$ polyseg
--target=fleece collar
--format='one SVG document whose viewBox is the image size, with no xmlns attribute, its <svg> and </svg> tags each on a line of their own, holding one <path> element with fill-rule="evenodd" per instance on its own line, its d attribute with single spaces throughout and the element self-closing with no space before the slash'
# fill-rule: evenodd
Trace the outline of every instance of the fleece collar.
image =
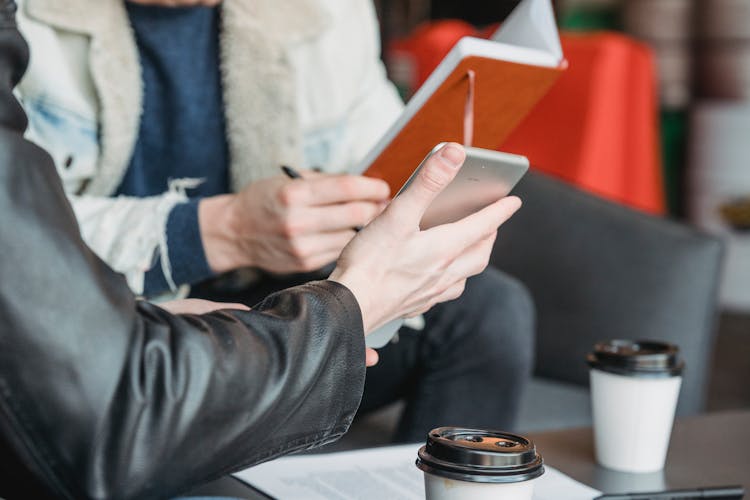
<svg viewBox="0 0 750 500">
<path fill-rule="evenodd" d="M 288 58 L 288 49 L 316 37 L 325 29 L 328 19 L 316 0 L 224 0 L 222 5 L 221 68 L 224 90 L 225 114 L 230 154 L 230 177 L 234 191 L 251 181 L 277 174 L 279 163 L 301 164 L 301 137 L 297 117 L 294 77 Z M 29 17 L 59 29 L 88 35 L 91 40 L 89 64 L 100 103 L 101 143 L 100 170 L 86 189 L 86 194 L 103 196 L 113 194 L 125 174 L 136 142 L 142 110 L 143 88 L 137 48 L 123 0 L 26 0 L 25 7 Z"/>
</svg>

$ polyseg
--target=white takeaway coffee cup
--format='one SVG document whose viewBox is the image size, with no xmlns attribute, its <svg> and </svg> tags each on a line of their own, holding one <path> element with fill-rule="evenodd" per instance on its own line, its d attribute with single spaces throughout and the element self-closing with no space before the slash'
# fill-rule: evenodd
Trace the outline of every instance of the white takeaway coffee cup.
<svg viewBox="0 0 750 500">
<path fill-rule="evenodd" d="M 590 368 L 590 378 L 596 460 L 604 467 L 622 472 L 641 473 L 660 471 L 664 467 L 681 383 L 684 364 L 678 357 L 678 347 L 667 343 L 648 341 L 613 340 L 598 343 L 587 357 Z"/>
<path fill-rule="evenodd" d="M 426 445 L 419 450 L 416 466 L 424 472 L 426 500 L 458 500 L 462 499 L 483 500 L 532 500 L 535 480 L 544 473 L 543 461 L 532 442 L 521 436 L 504 432 L 450 427 L 436 428 L 429 433 Z"/>
</svg>

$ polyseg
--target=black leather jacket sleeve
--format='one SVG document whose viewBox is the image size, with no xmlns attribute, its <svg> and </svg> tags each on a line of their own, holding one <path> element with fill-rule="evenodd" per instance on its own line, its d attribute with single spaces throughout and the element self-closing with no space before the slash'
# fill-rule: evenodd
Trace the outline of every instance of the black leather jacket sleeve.
<svg viewBox="0 0 750 500">
<path fill-rule="evenodd" d="M 229 472 L 290 452 L 332 441 L 346 431 L 360 402 L 364 381 L 364 340 L 360 310 L 351 292 L 334 282 L 318 282 L 273 295 L 249 312 L 221 312 L 200 316 L 175 316 L 133 297 L 122 277 L 111 270 L 84 245 L 50 158 L 45 152 L 23 139 L 26 119 L 12 92 L 28 61 L 27 48 L 14 26 L 13 2 L 0 0 L 0 462 L 0 497 L 33 497 L 41 493 L 62 498 L 163 498 Z"/>
</svg>

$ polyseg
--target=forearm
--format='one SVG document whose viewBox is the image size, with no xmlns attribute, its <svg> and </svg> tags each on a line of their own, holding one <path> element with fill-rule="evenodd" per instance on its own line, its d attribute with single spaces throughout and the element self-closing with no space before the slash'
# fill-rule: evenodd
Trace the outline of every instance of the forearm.
<svg viewBox="0 0 750 500">
<path fill-rule="evenodd" d="M 178 204 L 173 207 L 167 219 L 165 233 L 165 241 L 155 264 L 146 272 L 144 281 L 143 294 L 144 298 L 151 298 L 157 296 L 161 293 L 176 289 L 183 284 L 191 285 L 205 280 L 214 275 L 207 261 L 204 244 L 199 225 L 198 208 L 202 200 L 198 199 L 192 199 L 188 202 Z"/>
<path fill-rule="evenodd" d="M 161 195 L 147 198 L 123 197 L 89 197 L 69 196 L 85 242 L 96 254 L 115 270 L 125 275 L 132 291 L 137 294 L 149 298 L 171 290 L 175 291 L 182 285 L 189 285 L 205 280 L 215 273 L 209 264 L 199 223 L 198 206 L 221 196 L 202 200 L 189 200 L 181 193 L 169 191 Z M 212 220 L 209 225 L 213 230 L 224 221 Z M 226 271 L 241 267 L 233 260 L 233 266 L 219 269 Z M 217 245 L 211 240 L 211 250 Z"/>
<path fill-rule="evenodd" d="M 0 307 L 0 426 L 16 457 L 56 495 L 67 497 L 166 497 L 190 485 L 295 449 L 333 440 L 347 428 L 358 405 L 364 381 L 364 343 L 360 313 L 354 297 L 345 288 L 327 281 L 276 295 L 252 311 L 176 317 L 152 305 L 136 302 L 125 282 L 85 246 L 50 159 L 42 150 L 21 139 L 25 120 L 10 91 L 19 76 L 26 57 L 17 32 L 9 28 L 0 11 L 0 214 L 2 218 Z"/>
<path fill-rule="evenodd" d="M 250 313 L 218 313 L 201 317 L 175 317 L 145 302 L 137 305 L 138 315 L 126 296 L 121 309 L 109 303 L 87 304 L 85 322 L 60 307 L 80 311 L 80 304 L 34 292 L 38 305 L 32 314 L 43 319 L 29 320 L 29 296 L 12 292 L 15 301 L 14 313 L 2 315 L 8 330 L 0 358 L 3 395 L 1 404 L 3 424 L 12 428 L 18 453 L 35 457 L 29 465 L 56 494 L 82 498 L 97 496 L 145 498 L 172 495 L 192 485 L 287 452 L 331 441 L 346 431 L 359 403 L 364 379 L 364 347 L 358 309 L 347 291 L 327 282 L 275 296 Z M 2 307 L 7 311 L 12 300 L 2 293 Z"/>
<path fill-rule="evenodd" d="M 182 491 L 193 485 L 289 452 L 335 440 L 347 430 L 358 407 L 364 383 L 364 344 L 357 307 L 346 290 L 326 282 L 275 295 L 249 313 L 219 313 L 198 317 L 174 317 L 147 303 L 139 304 L 140 319 L 123 358 L 120 378 L 111 378 L 112 387 L 117 387 L 117 404 L 102 409 L 95 434 L 82 430 L 80 441 L 93 451 L 87 461 L 89 478 L 96 478 L 95 469 L 107 469 L 98 489 L 109 488 L 108 497 L 159 497 Z M 352 324 L 339 318 L 353 318 Z M 122 450 L 122 454 L 112 454 L 112 450 Z"/>
<path fill-rule="evenodd" d="M 205 251 L 206 260 L 211 270 L 216 273 L 224 273 L 242 267 L 249 267 L 254 265 L 247 252 L 243 252 L 237 240 L 240 231 L 238 218 L 233 207 L 236 195 L 229 194 L 202 199 L 198 208 L 199 228 Z"/>
</svg>

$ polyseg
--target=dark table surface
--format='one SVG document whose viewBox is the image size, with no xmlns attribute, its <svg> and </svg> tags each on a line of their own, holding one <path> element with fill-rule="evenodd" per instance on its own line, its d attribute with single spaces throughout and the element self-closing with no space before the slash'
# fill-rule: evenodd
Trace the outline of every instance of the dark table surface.
<svg viewBox="0 0 750 500">
<path fill-rule="evenodd" d="M 665 469 L 659 473 L 647 474 L 633 474 L 619 473 L 597 465 L 594 459 L 593 436 L 590 428 L 542 433 L 531 436 L 547 463 L 576 479 L 599 490 L 610 493 L 636 492 L 729 485 L 742 485 L 750 493 L 750 411 L 714 413 L 678 420 L 674 427 Z"/>
<path fill-rule="evenodd" d="M 608 493 L 659 491 L 667 489 L 707 487 L 729 485 L 742 485 L 750 493 L 750 411 L 715 413 L 677 420 L 674 428 L 666 467 L 662 472 L 650 474 L 629 474 L 616 472 L 599 466 L 594 461 L 592 432 L 590 428 L 584 428 L 533 434 L 529 436 L 535 443 L 547 463 L 579 481 Z M 234 479 L 227 477 L 196 490 L 193 494 L 223 496 L 255 500 L 268 498 Z"/>
</svg>

